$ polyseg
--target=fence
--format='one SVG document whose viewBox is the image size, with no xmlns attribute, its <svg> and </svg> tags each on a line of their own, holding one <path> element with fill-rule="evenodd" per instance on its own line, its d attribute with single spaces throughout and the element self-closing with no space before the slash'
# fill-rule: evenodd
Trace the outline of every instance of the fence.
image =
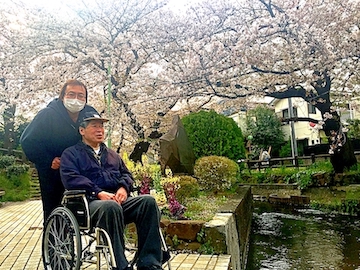
<svg viewBox="0 0 360 270">
<path fill-rule="evenodd" d="M 3 155 L 8 155 L 15 156 L 15 158 L 19 161 L 24 162 L 28 162 L 28 160 L 25 155 L 23 151 L 21 150 L 16 150 L 10 149 L 0 148 L 0 154 Z"/>
<path fill-rule="evenodd" d="M 242 161 L 242 162 L 247 164 L 248 169 L 257 169 L 268 168 L 291 167 L 297 167 L 295 168 L 301 167 L 308 166 L 316 162 L 317 161 L 323 161 L 330 160 L 330 154 L 323 154 L 317 155 L 313 154 L 309 156 L 300 156 L 280 158 L 271 158 L 271 159 L 267 161 L 259 160 L 249 160 L 247 159 Z M 360 151 L 355 151 L 354 153 L 358 161 L 359 161 L 360 157 Z"/>
<path fill-rule="evenodd" d="M 280 158 L 272 158 L 268 161 L 256 160 L 250 160 L 248 159 L 240 161 L 240 163 L 246 163 L 249 170 L 250 169 L 257 169 L 268 168 L 291 167 L 297 167 L 295 168 L 301 167 L 308 166 L 318 161 L 325 161 L 330 159 L 330 154 L 321 154 L 317 155 L 313 154 L 309 156 L 300 156 Z M 15 156 L 18 161 L 23 162 L 29 162 L 22 150 L 15 150 L 0 148 L 0 154 L 5 155 L 11 155 Z M 360 151 L 355 151 L 354 153 L 359 163 L 360 161 Z"/>
</svg>

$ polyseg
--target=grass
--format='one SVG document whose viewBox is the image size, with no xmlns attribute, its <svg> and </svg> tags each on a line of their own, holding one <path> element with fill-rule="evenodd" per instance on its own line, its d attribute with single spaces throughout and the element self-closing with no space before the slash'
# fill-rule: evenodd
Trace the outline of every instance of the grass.
<svg viewBox="0 0 360 270">
<path fill-rule="evenodd" d="M 360 186 L 354 185 L 356 186 L 346 186 L 327 188 L 315 188 L 309 189 L 303 193 L 305 194 L 309 194 L 313 200 L 314 200 L 318 201 L 324 204 L 329 204 L 337 201 L 339 202 L 345 200 L 360 200 Z"/>
<path fill-rule="evenodd" d="M 356 186 L 347 186 L 324 188 L 315 188 L 309 189 L 304 192 L 304 195 L 310 196 L 310 204 L 311 208 L 321 210 L 325 212 L 331 212 L 335 213 L 348 214 L 356 216 L 360 216 L 360 186 L 354 185 Z"/>
<path fill-rule="evenodd" d="M 197 198 L 190 198 L 186 199 L 185 204 L 187 208 L 186 212 L 185 212 L 184 216 L 192 220 L 201 220 L 208 221 L 212 219 L 217 212 L 220 206 L 227 202 L 228 198 L 227 196 L 219 196 L 202 194 Z"/>
<path fill-rule="evenodd" d="M 0 175 L 0 189 L 5 191 L 5 195 L 3 196 L 1 200 L 2 202 L 13 201 L 22 201 L 28 199 L 30 195 L 30 175 L 26 173 L 20 175 L 12 176 L 8 178 L 5 172 L 1 172 Z"/>
<path fill-rule="evenodd" d="M 333 169 L 330 161 L 324 161 L 315 163 L 307 167 L 293 168 L 286 167 L 261 169 L 261 171 L 255 170 L 243 170 L 240 175 L 239 180 L 237 184 L 260 184 L 264 183 L 273 184 L 297 184 L 303 195 L 310 195 L 311 204 L 311 208 L 355 214 L 357 204 L 354 202 L 360 201 L 360 187 L 344 186 L 340 188 L 332 187 L 312 187 L 318 185 L 316 178 L 311 176 L 318 174 L 325 174 L 325 177 L 331 177 Z M 203 220 L 210 221 L 221 205 L 225 203 L 234 191 L 229 191 L 228 194 L 215 195 L 202 192 L 198 198 L 186 198 L 183 204 L 187 209 L 184 214 L 185 217 L 194 220 Z M 359 168 L 352 168 L 346 175 L 357 174 L 360 172 Z M 359 209 L 360 212 L 360 204 Z"/>
<path fill-rule="evenodd" d="M 302 190 L 302 194 L 310 197 L 310 207 L 328 212 L 344 213 L 354 215 L 360 215 L 360 186 L 351 184 L 360 184 L 360 166 L 355 166 L 346 171 L 335 180 L 332 166 L 329 160 L 315 163 L 307 167 L 293 168 L 287 168 L 283 167 L 277 168 L 267 168 L 260 171 L 252 170 L 243 170 L 241 177 L 241 183 L 262 184 L 262 183 L 275 184 L 280 183 L 297 184 L 298 188 Z M 330 180 L 331 186 L 319 186 L 319 176 L 323 179 Z"/>
<path fill-rule="evenodd" d="M 310 197 L 311 202 L 318 204 L 324 205 L 335 204 L 339 203 L 342 200 L 346 198 L 346 192 L 342 190 L 333 189 L 327 188 L 310 188 L 303 191 L 302 194 Z"/>
</svg>

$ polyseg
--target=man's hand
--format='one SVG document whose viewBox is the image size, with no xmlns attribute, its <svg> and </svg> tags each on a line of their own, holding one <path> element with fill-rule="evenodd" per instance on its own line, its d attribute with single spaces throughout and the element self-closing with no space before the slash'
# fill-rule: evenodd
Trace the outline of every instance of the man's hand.
<svg viewBox="0 0 360 270">
<path fill-rule="evenodd" d="M 115 196 L 115 194 L 104 191 L 102 191 L 98 193 L 97 197 L 101 200 L 114 200 Z"/>
<path fill-rule="evenodd" d="M 52 162 L 51 167 L 52 169 L 56 170 L 60 168 L 60 157 L 55 157 Z"/>
<path fill-rule="evenodd" d="M 128 197 L 126 189 L 123 187 L 122 187 L 118 189 L 115 195 L 114 200 L 120 204 L 122 204 L 127 198 Z"/>
<path fill-rule="evenodd" d="M 111 193 L 104 191 L 99 192 L 97 196 L 100 200 L 115 200 L 118 204 L 122 204 L 127 198 L 127 192 L 125 188 L 121 187 L 121 189 L 120 187 L 116 193 L 116 194 Z"/>
</svg>

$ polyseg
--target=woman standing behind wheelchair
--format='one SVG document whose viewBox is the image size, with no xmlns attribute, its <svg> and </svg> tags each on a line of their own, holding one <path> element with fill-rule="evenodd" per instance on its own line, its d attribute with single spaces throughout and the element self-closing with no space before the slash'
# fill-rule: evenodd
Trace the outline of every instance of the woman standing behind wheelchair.
<svg viewBox="0 0 360 270">
<path fill-rule="evenodd" d="M 66 148 L 75 144 L 82 138 L 77 130 L 85 112 L 97 112 L 94 108 L 86 104 L 88 95 L 87 88 L 81 81 L 71 79 L 67 81 L 62 87 L 59 97 L 50 102 L 47 107 L 41 110 L 23 132 L 20 141 L 23 150 L 28 159 L 35 164 L 39 178 L 43 208 L 44 224 L 54 208 L 60 205 L 64 190 L 60 177 L 59 169 L 60 165 L 60 157 L 62 153 Z"/>
<path fill-rule="evenodd" d="M 89 207 L 92 225 L 103 229 L 109 234 L 114 250 L 116 264 L 119 270 L 127 270 L 132 269 L 127 260 L 124 253 L 124 230 L 126 224 L 134 222 L 137 228 L 138 240 L 138 249 L 137 270 L 160 270 L 162 263 L 161 237 L 159 228 L 160 224 L 160 212 L 154 198 L 149 195 L 130 197 L 129 195 L 133 188 L 133 178 L 123 161 L 116 152 L 106 147 L 104 143 L 104 123 L 109 120 L 100 117 L 97 113 L 86 113 L 78 129 L 83 139 L 79 143 L 66 149 L 62 154 L 60 171 L 62 180 L 66 190 L 85 190 L 89 201 Z"/>
</svg>

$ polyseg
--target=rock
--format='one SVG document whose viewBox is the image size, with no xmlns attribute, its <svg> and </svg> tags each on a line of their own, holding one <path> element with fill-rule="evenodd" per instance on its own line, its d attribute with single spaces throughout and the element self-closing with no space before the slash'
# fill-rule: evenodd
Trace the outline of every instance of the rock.
<svg viewBox="0 0 360 270">
<path fill-rule="evenodd" d="M 299 195 L 285 195 L 271 194 L 269 197 L 269 202 L 274 204 L 278 204 L 297 205 L 306 205 L 310 204 L 310 198 L 309 196 Z"/>
<path fill-rule="evenodd" d="M 189 220 L 185 220 L 187 221 L 178 221 L 172 222 L 165 228 L 166 234 L 170 236 L 171 238 L 175 236 L 176 235 L 179 240 L 187 240 L 192 241 L 196 240 L 197 234 L 199 233 L 205 222 L 203 221 Z"/>
</svg>

